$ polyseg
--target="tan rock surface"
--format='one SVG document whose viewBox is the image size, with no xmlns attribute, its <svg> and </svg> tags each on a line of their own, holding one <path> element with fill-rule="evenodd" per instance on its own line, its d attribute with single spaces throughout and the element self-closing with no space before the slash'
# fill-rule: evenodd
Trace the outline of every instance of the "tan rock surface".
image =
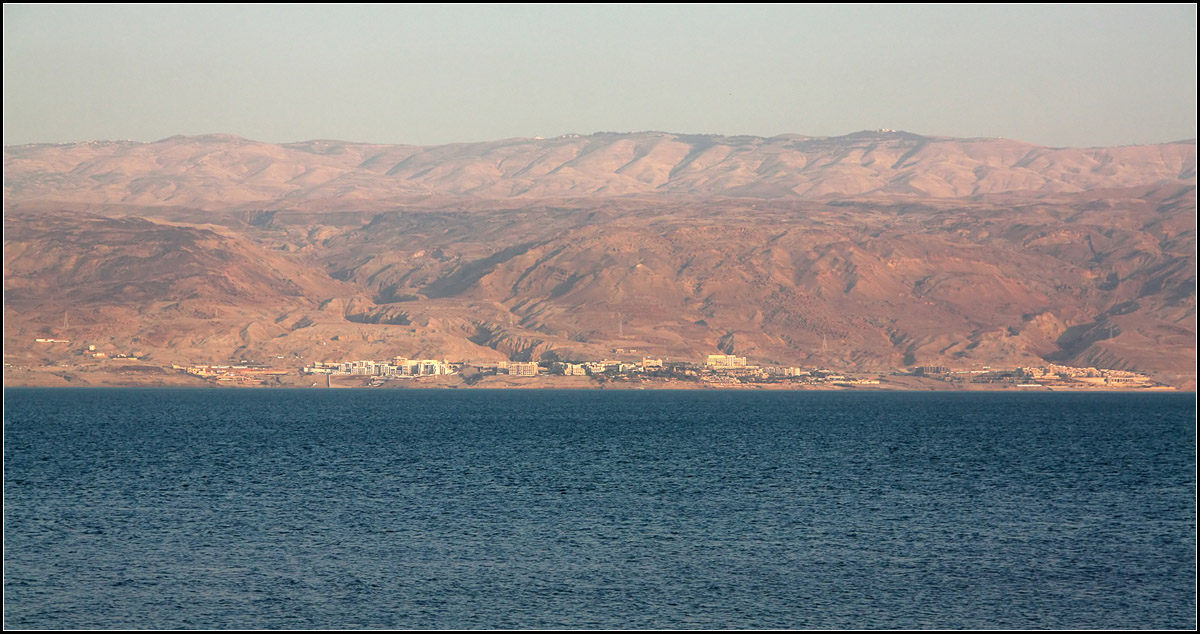
<svg viewBox="0 0 1200 634">
<path fill-rule="evenodd" d="M 646 133 L 495 142 L 426 148 L 323 142 L 271 145 L 225 136 L 171 138 L 152 144 L 106 143 L 5 148 L 5 383 L 64 382 L 101 371 L 84 352 L 88 344 L 158 365 L 252 361 L 294 368 L 316 361 L 402 356 L 456 360 L 595 359 L 646 354 L 693 361 L 718 350 L 751 357 L 753 362 L 880 371 L 926 364 L 966 367 L 1056 363 L 1165 373 L 1195 385 L 1195 143 L 1085 150 L 1042 148 L 1013 141 L 940 139 L 900 133 L 863 133 L 830 139 L 799 137 L 712 137 Z M 38 337 L 68 338 L 71 344 L 37 344 Z"/>
</svg>

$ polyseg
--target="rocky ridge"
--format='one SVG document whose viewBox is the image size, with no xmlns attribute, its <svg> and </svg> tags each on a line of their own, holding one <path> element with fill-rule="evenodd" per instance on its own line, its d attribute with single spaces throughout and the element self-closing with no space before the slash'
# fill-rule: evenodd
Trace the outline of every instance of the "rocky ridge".
<svg viewBox="0 0 1200 634">
<path fill-rule="evenodd" d="M 155 363 L 215 363 L 246 359 L 277 363 L 402 356 L 470 360 L 603 358 L 621 350 L 692 360 L 721 349 L 761 362 L 883 371 L 927 364 L 967 367 L 1057 363 L 1195 376 L 1195 142 L 1121 148 L 1055 149 L 996 139 L 957 140 L 879 131 L 839 137 L 707 137 L 657 133 L 593 135 L 422 148 L 329 142 L 271 145 L 225 136 L 171 138 L 155 143 L 122 142 L 5 148 L 5 362 L 34 366 L 78 358 L 83 341 L 110 351 L 133 351 Z M 71 346 L 33 344 L 40 336 L 71 339 Z"/>
<path fill-rule="evenodd" d="M 829 138 L 786 135 L 768 138 L 658 133 L 606 133 L 425 147 L 322 141 L 282 144 L 262 143 L 228 135 L 173 137 L 152 143 L 106 142 L 5 147 L 5 200 L 195 207 L 207 209 L 249 208 L 292 209 L 384 208 L 397 203 L 442 198 L 542 200 L 629 196 L 835 199 L 857 196 L 952 199 L 1017 192 L 1040 195 L 1195 181 L 1195 142 L 1088 149 L 1043 147 L 1006 139 L 956 139 L 882 130 Z"/>
</svg>

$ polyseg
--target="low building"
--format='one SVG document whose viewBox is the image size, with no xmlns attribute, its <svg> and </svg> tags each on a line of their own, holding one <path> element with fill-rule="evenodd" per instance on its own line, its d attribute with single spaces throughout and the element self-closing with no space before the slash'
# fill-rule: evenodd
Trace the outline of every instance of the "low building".
<svg viewBox="0 0 1200 634">
<path fill-rule="evenodd" d="M 1127 376 L 1111 375 L 1105 377 L 1105 383 L 1108 385 L 1133 386 L 1144 386 L 1150 384 L 1151 380 L 1147 377 L 1143 376 Z"/>
</svg>

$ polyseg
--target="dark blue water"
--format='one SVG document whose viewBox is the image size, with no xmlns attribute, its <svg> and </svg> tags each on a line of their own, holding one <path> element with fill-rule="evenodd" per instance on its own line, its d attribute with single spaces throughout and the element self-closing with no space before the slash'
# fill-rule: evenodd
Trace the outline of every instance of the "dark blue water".
<svg viewBox="0 0 1200 634">
<path fill-rule="evenodd" d="M 705 628 L 1193 628 L 1196 624 L 1196 396 L 1145 394 L 276 390 L 6 390 L 4 394 L 4 626 L 10 628 Z"/>
</svg>

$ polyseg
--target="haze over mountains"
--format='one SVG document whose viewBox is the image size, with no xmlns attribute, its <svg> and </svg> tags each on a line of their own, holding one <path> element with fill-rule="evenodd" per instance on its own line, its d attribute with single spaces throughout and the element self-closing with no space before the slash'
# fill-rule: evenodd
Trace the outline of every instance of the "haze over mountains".
<svg viewBox="0 0 1200 634">
<path fill-rule="evenodd" d="M 949 139 L 892 131 L 863 132 L 834 138 L 788 135 L 769 138 L 656 133 L 572 135 L 550 139 L 521 139 L 431 147 L 391 146 L 322 141 L 274 145 L 227 135 L 173 137 L 152 143 L 104 142 L 5 148 L 6 194 L 9 200 L 35 199 L 117 204 L 190 206 L 211 209 L 257 205 L 274 209 L 384 203 L 446 196 L 517 200 L 645 195 L 825 199 L 863 195 L 893 195 L 923 198 L 954 198 L 1014 192 L 1053 194 L 1186 181 L 1195 177 L 1195 143 L 1083 149 L 1042 147 L 1004 139 Z"/>
<path fill-rule="evenodd" d="M 1049 148 L 1003 139 L 953 139 L 879 130 L 829 138 L 789 135 L 767 138 L 656 133 L 611 133 L 424 147 L 321 141 L 275 145 L 225 135 L 5 148 L 5 361 L 51 363 L 58 352 L 30 343 L 34 337 L 57 336 L 145 354 L 162 363 L 434 356 L 462 360 L 603 358 L 619 348 L 689 360 L 721 350 L 749 356 L 756 362 L 887 370 L 928 363 L 962 367 L 1053 362 L 1185 375 L 1195 368 L 1195 141 L 1109 148 Z"/>
</svg>

